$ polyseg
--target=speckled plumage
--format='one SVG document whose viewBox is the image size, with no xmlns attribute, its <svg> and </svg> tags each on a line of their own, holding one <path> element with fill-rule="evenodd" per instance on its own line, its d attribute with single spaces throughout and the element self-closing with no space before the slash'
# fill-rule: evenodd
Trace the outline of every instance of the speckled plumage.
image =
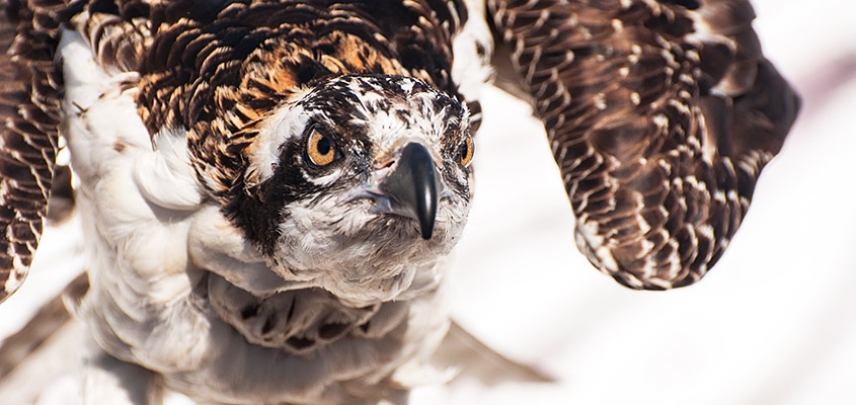
<svg viewBox="0 0 856 405">
<path fill-rule="evenodd" d="M 60 24 L 53 18 L 60 4 L 45 2 L 28 6 L 18 1 L 5 2 L 0 18 L 0 46 L 4 51 L 0 56 L 0 63 L 4 67 L 0 73 L 0 119 L 3 123 L 0 141 L 3 152 L 0 161 L 0 221 L 3 225 L 0 240 L 0 302 L 15 291 L 25 278 L 40 238 L 49 197 L 58 144 L 59 96 L 62 80 L 53 61 L 53 51 Z"/>
<path fill-rule="evenodd" d="M 455 1 L 437 0 L 361 2 L 265 0 L 236 1 L 34 0 L 6 3 L 0 29 L 11 76 L 1 78 L 0 101 L 21 107 L 0 109 L 4 121 L 3 189 L 6 261 L 0 261 L 1 294 L 11 293 L 24 275 L 36 245 L 49 192 L 59 132 L 67 137 L 80 187 L 77 192 L 86 235 L 90 290 L 75 300 L 75 311 L 88 325 L 96 345 L 86 371 L 89 403 L 111 403 L 122 389 L 156 398 L 162 385 L 206 403 L 405 403 L 413 371 L 432 352 L 449 326 L 441 295 L 446 256 L 461 236 L 472 194 L 471 137 L 479 127 L 478 87 L 487 81 L 494 44 L 487 25 L 492 25 L 498 47 L 510 47 L 512 72 L 497 72 L 519 81 L 545 126 L 577 220 L 577 245 L 595 266 L 630 288 L 662 289 L 687 285 L 701 278 L 722 254 L 746 213 L 760 170 L 778 151 L 799 107 L 797 97 L 762 54 L 751 27 L 752 11 L 747 1 Z M 400 187 L 414 181 L 436 200 L 418 208 L 401 202 Z M 411 159 L 431 165 L 430 174 L 401 162 Z M 115 368 L 125 368 L 134 381 L 116 377 Z"/>
<path fill-rule="evenodd" d="M 589 1 L 571 2 L 547 0 L 523 2 L 487 1 L 503 42 L 511 47 L 512 64 L 534 102 L 535 113 L 543 120 L 576 217 L 576 238 L 578 247 L 596 267 L 630 288 L 663 289 L 688 285 L 700 279 L 719 259 L 746 214 L 760 170 L 780 149 L 799 108 L 799 98 L 762 54 L 750 21 L 755 17 L 750 4 L 746 0 L 700 1 Z"/>
</svg>

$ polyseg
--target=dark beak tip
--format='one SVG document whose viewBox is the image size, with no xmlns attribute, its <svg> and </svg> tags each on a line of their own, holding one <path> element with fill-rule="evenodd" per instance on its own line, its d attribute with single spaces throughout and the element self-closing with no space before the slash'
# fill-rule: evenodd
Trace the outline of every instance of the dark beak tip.
<svg viewBox="0 0 856 405">
<path fill-rule="evenodd" d="M 394 203 L 394 208 L 402 214 L 415 219 L 419 222 L 421 236 L 424 240 L 428 240 L 432 237 L 438 202 L 437 174 L 430 153 L 423 145 L 416 143 L 409 143 L 402 150 L 399 164 L 387 178 L 383 187 Z"/>
<path fill-rule="evenodd" d="M 422 239 L 426 240 L 430 240 L 432 236 L 433 232 L 433 224 L 428 225 L 424 224 L 420 224 L 421 235 Z"/>
</svg>

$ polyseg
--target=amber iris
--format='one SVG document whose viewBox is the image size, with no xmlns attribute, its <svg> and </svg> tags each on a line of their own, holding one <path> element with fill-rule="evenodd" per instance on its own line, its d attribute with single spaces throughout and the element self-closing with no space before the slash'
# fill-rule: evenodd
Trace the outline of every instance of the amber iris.
<svg viewBox="0 0 856 405">
<path fill-rule="evenodd" d="M 316 130 L 313 130 L 309 137 L 307 144 L 307 155 L 312 163 L 317 166 L 325 166 L 330 164 L 336 160 L 337 152 L 334 142 L 331 138 Z"/>
<path fill-rule="evenodd" d="M 472 138 L 468 136 L 460 147 L 460 162 L 464 167 L 468 166 L 471 162 L 473 158 L 474 150 L 474 146 Z"/>
</svg>

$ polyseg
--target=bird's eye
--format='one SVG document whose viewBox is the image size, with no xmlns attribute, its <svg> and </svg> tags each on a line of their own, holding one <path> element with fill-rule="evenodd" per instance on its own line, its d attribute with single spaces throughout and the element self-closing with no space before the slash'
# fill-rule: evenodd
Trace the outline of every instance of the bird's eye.
<svg viewBox="0 0 856 405">
<path fill-rule="evenodd" d="M 473 137 L 467 136 L 464 141 L 461 145 L 459 149 L 460 157 L 460 164 L 465 167 L 469 166 L 473 158 L 474 150 L 474 146 L 472 138 Z"/>
<path fill-rule="evenodd" d="M 312 163 L 317 166 L 325 166 L 330 164 L 336 160 L 338 152 L 332 139 L 317 130 L 313 129 L 308 139 L 307 146 L 307 155 Z"/>
</svg>

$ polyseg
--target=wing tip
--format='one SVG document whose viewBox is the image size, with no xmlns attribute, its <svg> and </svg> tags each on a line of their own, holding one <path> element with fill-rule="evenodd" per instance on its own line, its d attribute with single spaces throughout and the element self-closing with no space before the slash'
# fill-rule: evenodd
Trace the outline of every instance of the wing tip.
<svg viewBox="0 0 856 405">
<path fill-rule="evenodd" d="M 0 291 L 0 305 L 18 291 L 25 280 L 29 272 L 29 266 L 25 266 L 22 264 L 15 263 L 19 265 L 13 265 L 11 269 L 0 270 Z M 17 257 L 15 261 L 19 261 Z"/>
<path fill-rule="evenodd" d="M 612 271 L 608 273 L 617 283 L 631 290 L 658 291 L 663 291 L 685 287 L 692 285 L 699 281 L 703 278 L 704 274 L 686 268 L 681 272 L 682 276 L 672 279 L 653 277 L 648 278 L 640 277 L 636 272 L 625 269 L 620 269 L 616 271 Z"/>
</svg>

